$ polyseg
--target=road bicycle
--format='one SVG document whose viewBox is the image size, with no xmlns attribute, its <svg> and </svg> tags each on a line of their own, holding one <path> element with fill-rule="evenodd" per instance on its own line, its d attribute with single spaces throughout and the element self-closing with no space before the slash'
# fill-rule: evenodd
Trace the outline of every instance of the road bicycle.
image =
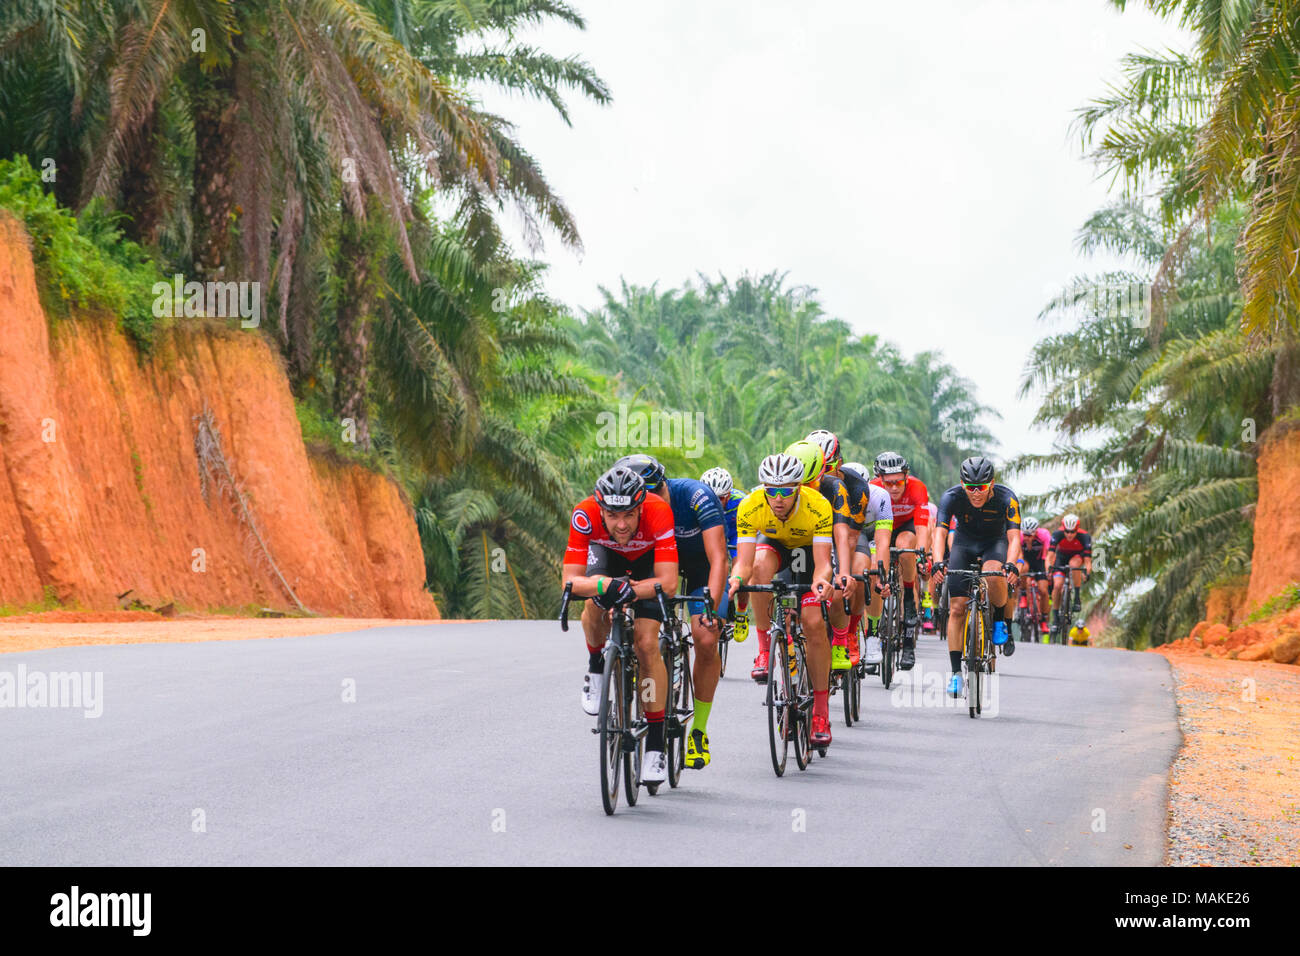
<svg viewBox="0 0 1300 956">
<path fill-rule="evenodd" d="M 703 587 L 701 596 L 683 596 L 665 597 L 660 586 L 656 585 L 656 595 L 662 607 L 671 606 L 674 613 L 665 613 L 660 636 L 660 650 L 669 680 L 670 690 L 665 710 L 665 746 L 670 787 L 675 789 L 679 785 L 681 773 L 685 766 L 686 738 L 690 721 L 693 716 L 693 690 L 691 661 L 689 649 L 692 645 L 690 625 L 690 605 L 702 602 L 709 611 L 704 615 L 706 622 L 717 620 L 712 612 L 713 604 L 708 587 Z M 657 786 L 650 790 L 651 795 L 657 795 Z"/>
<path fill-rule="evenodd" d="M 861 646 L 863 638 L 862 631 L 867 620 L 865 616 L 859 623 L 859 631 L 850 637 L 859 641 L 860 647 L 859 662 L 855 669 L 857 671 L 851 717 L 853 721 L 860 720 L 860 689 L 861 681 L 869 672 Z M 883 569 L 883 562 L 877 561 L 877 569 L 869 569 L 852 577 L 862 583 L 863 587 L 868 589 L 874 586 L 878 592 L 882 590 L 881 581 L 885 581 L 886 575 Z M 852 726 L 848 713 L 848 705 L 846 701 L 846 726 Z M 877 665 L 883 672 L 884 663 L 883 658 L 881 664 Z M 886 612 L 882 605 L 882 621 Z M 890 674 L 892 680 L 892 662 Z M 876 579 L 873 586 L 872 578 Z M 882 639 L 882 649 L 884 644 Z"/>
<path fill-rule="evenodd" d="M 1047 572 L 1025 571 L 1020 575 L 1025 584 L 1024 593 L 1026 603 L 1024 607 L 1017 607 L 1015 621 L 1018 626 L 1020 642 L 1039 642 L 1041 635 L 1041 626 L 1043 618 L 1039 603 L 1039 593 L 1036 586 L 1037 582 L 1048 578 Z"/>
<path fill-rule="evenodd" d="M 778 778 L 785 773 L 790 746 L 794 748 L 796 764 L 801 771 L 806 769 L 811 759 L 811 718 L 814 699 L 801 622 L 801 596 L 808 588 L 777 580 L 767 585 L 740 585 L 737 593 L 767 593 L 773 596 L 769 641 L 769 665 L 766 696 L 771 763 Z M 827 603 L 824 599 L 820 604 L 829 635 L 829 618 Z M 824 757 L 826 752 L 823 747 L 816 750 Z"/>
<path fill-rule="evenodd" d="M 909 632 L 903 614 L 904 605 L 899 563 L 899 556 L 912 553 L 917 556 L 918 565 L 925 561 L 925 549 L 905 549 L 890 547 L 891 565 L 888 574 L 889 594 L 885 596 L 879 623 L 882 648 L 882 660 L 879 667 L 882 685 L 889 690 L 894 676 L 899 669 L 904 642 Z M 915 639 L 915 630 L 919 625 L 913 625 L 911 636 Z"/>
<path fill-rule="evenodd" d="M 613 815 L 617 806 L 620 776 L 622 776 L 628 806 L 635 806 L 639 793 L 639 781 L 644 749 L 644 738 L 648 730 L 638 691 L 638 664 L 633 648 L 633 618 L 630 604 L 623 604 L 612 609 L 610 633 L 603 650 L 604 663 L 597 723 L 592 732 L 598 736 L 600 747 L 600 779 L 602 803 L 606 814 Z M 572 596 L 572 582 L 565 585 L 561 604 L 560 623 L 562 631 L 568 632 L 568 611 Z"/>
<path fill-rule="evenodd" d="M 591 731 L 599 738 L 601 799 L 606 815 L 614 815 L 618 801 L 620 777 L 628 806 L 634 806 L 638 800 L 645 739 L 648 729 L 634 646 L 634 621 L 630 602 L 612 608 L 610 633 L 603 650 L 604 663 L 596 728 Z M 660 586 L 656 584 L 656 595 L 664 620 L 659 645 L 671 687 L 665 707 L 665 744 L 670 787 L 678 786 L 685 755 L 685 728 L 693 714 L 688 632 L 668 622 L 680 620 L 669 611 L 669 604 L 697 599 L 666 599 Z M 560 622 L 562 631 L 568 632 L 568 614 L 572 596 L 572 582 L 565 585 L 561 603 Z M 660 783 L 646 783 L 646 790 L 654 797 L 659 791 Z"/>
<path fill-rule="evenodd" d="M 1076 591 L 1081 591 L 1081 587 L 1076 587 L 1073 582 L 1073 571 L 1080 570 L 1084 575 L 1084 582 L 1088 581 L 1090 574 L 1086 571 L 1066 566 L 1060 602 L 1056 607 L 1057 612 L 1050 633 L 1051 643 L 1065 645 L 1070 643 L 1069 632 L 1072 624 L 1074 612 L 1073 603 Z"/>
<path fill-rule="evenodd" d="M 1004 576 L 1004 570 L 982 571 L 978 559 L 967 569 L 948 569 L 947 574 L 963 574 L 974 578 L 976 595 L 968 602 L 964 624 L 963 673 L 963 683 L 970 717 L 974 718 L 981 713 L 987 674 L 993 674 L 996 664 L 996 648 L 992 640 L 992 615 L 986 579 Z"/>
</svg>

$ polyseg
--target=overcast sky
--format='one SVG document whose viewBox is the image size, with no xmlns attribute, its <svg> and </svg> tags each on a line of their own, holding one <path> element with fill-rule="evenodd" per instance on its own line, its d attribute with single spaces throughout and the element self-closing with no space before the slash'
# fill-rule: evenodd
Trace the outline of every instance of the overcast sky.
<svg viewBox="0 0 1300 956">
<path fill-rule="evenodd" d="M 815 286 L 828 313 L 897 344 L 908 354 L 934 347 L 977 386 L 979 398 L 1005 416 L 993 425 L 999 459 L 1050 448 L 1052 435 L 1029 428 L 1034 405 L 1016 399 L 1020 374 L 1032 343 L 1047 329 L 1035 319 L 1044 302 L 1074 274 L 1097 267 L 1077 255 L 1072 244 L 1080 223 L 1106 200 L 1106 189 L 1069 126 L 1076 109 L 1104 91 L 1125 52 L 1184 43 L 1179 31 L 1139 8 L 1120 13 L 1103 0 L 950 0 L 922 5 L 851 2 L 760 3 L 693 0 L 632 4 L 616 0 L 576 0 L 589 28 L 548 27 L 520 37 L 557 55 L 580 54 L 609 84 L 615 101 L 608 108 L 572 101 L 573 129 L 542 104 L 492 94 L 485 102 L 517 123 L 520 138 L 575 214 L 586 248 L 580 258 L 548 236 L 549 292 L 579 310 L 600 304 L 599 285 L 616 288 L 620 278 L 670 289 L 695 275 L 788 270 L 790 283 Z M 1044 491 L 1044 478 L 1025 478 L 1019 491 Z"/>
</svg>

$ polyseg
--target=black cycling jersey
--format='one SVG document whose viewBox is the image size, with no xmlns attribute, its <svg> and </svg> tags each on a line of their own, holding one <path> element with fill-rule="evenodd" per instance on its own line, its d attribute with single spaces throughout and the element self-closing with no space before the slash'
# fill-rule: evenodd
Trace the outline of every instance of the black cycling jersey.
<svg viewBox="0 0 1300 956">
<path fill-rule="evenodd" d="M 1018 529 L 1020 525 L 1020 512 L 1018 500 L 1013 490 L 1003 484 L 995 484 L 992 492 L 983 506 L 978 508 L 973 505 L 961 485 L 954 486 L 946 491 L 939 501 L 936 526 L 945 526 L 954 515 L 957 520 L 956 535 L 983 540 L 1003 536 L 1011 529 Z"/>
</svg>

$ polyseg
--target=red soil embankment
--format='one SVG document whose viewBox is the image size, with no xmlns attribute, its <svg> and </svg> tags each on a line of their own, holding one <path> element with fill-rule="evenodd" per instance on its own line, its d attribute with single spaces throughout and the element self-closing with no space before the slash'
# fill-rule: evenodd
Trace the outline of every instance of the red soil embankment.
<svg viewBox="0 0 1300 956">
<path fill-rule="evenodd" d="M 424 562 L 411 508 L 394 482 L 365 468 L 312 456 L 304 445 L 288 383 L 274 352 L 257 332 L 185 325 L 160 333 L 152 354 L 143 357 L 109 318 L 50 324 L 41 308 L 26 233 L 15 219 L 0 213 L 0 605 L 38 602 L 50 588 L 60 600 L 93 609 L 116 607 L 122 591 L 152 606 L 174 601 L 194 607 L 261 605 L 288 610 L 296 607 L 270 566 L 274 563 L 302 603 L 313 612 L 366 617 L 437 618 L 438 610 L 424 587 Z M 195 441 L 198 415 L 210 408 L 226 461 L 251 510 L 265 547 L 257 544 L 248 524 L 237 515 L 231 495 L 212 480 L 205 502 Z"/>
</svg>

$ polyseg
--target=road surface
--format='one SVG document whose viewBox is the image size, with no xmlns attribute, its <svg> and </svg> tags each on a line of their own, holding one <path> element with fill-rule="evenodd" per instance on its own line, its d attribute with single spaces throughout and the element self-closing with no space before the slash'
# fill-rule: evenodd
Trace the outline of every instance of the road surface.
<svg viewBox="0 0 1300 956">
<path fill-rule="evenodd" d="M 600 804 L 597 743 L 578 701 L 585 655 L 577 627 L 563 635 L 553 622 L 474 622 L 386 628 L 330 635 L 230 642 L 64 648 L 0 656 L 0 692 L 20 679 L 29 688 L 78 671 L 103 681 L 99 699 L 76 698 L 74 707 L 0 705 L 0 852 L 8 865 L 648 864 L 652 863 L 962 865 L 1159 865 L 1165 850 L 1167 772 L 1180 740 L 1168 664 L 1162 655 L 1027 645 L 999 664 L 997 714 L 974 720 L 939 694 L 948 659 L 938 638 L 921 637 L 917 667 L 886 692 L 876 677 L 864 685 L 862 723 L 845 729 L 839 697 L 831 698 L 834 744 L 802 774 L 791 759 L 784 779 L 771 772 L 761 689 L 746 677 L 754 640 L 736 647 L 709 720 L 714 762 L 704 771 L 684 771 L 681 788 L 642 799 L 607 819 Z"/>
</svg>

